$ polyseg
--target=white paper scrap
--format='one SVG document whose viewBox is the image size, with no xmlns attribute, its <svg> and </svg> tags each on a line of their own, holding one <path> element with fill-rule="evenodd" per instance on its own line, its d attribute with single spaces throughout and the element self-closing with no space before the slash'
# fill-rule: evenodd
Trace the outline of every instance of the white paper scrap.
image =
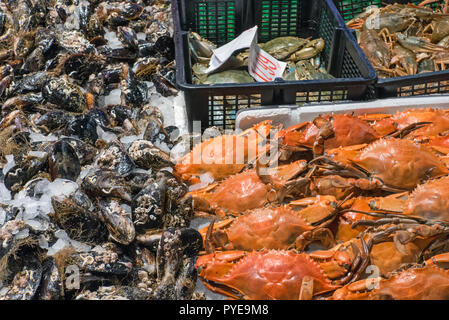
<svg viewBox="0 0 449 320">
<path fill-rule="evenodd" d="M 258 27 L 256 26 L 252 28 L 245 31 L 239 36 L 230 42 L 214 50 L 213 49 L 213 54 L 211 58 L 209 67 L 206 71 L 207 74 L 216 70 L 230 58 L 235 51 L 243 49 L 250 48 L 251 44 L 256 37 Z"/>
<path fill-rule="evenodd" d="M 287 65 L 287 63 L 279 61 L 260 48 L 256 41 L 253 41 L 250 49 L 250 53 L 248 63 L 249 74 L 258 82 L 270 82 L 275 80 L 275 78 L 281 78 Z"/>
<path fill-rule="evenodd" d="M 230 42 L 214 50 L 211 58 L 209 67 L 205 73 L 210 73 L 221 67 L 232 55 L 236 51 L 248 48 L 250 48 L 248 67 L 249 74 L 258 82 L 269 82 L 278 77 L 282 78 L 287 63 L 279 61 L 260 48 L 257 43 L 257 26 L 254 27 L 243 32 L 241 35 Z"/>
</svg>

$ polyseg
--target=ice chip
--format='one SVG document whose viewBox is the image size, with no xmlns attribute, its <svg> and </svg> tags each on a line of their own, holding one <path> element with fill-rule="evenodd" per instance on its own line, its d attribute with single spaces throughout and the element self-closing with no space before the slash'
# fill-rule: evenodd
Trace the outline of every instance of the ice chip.
<svg viewBox="0 0 449 320">
<path fill-rule="evenodd" d="M 69 246 L 69 243 L 66 241 L 62 239 L 58 239 L 56 243 L 48 250 L 47 254 L 50 255 L 50 256 L 55 254 L 65 248 Z"/>
<path fill-rule="evenodd" d="M 121 104 L 121 89 L 113 89 L 108 96 L 105 96 L 104 104 L 107 105 L 117 105 Z"/>
<path fill-rule="evenodd" d="M 5 157 L 7 161 L 7 162 L 3 168 L 3 175 L 5 175 L 10 169 L 16 165 L 14 160 L 14 156 L 12 155 L 6 155 Z"/>
</svg>

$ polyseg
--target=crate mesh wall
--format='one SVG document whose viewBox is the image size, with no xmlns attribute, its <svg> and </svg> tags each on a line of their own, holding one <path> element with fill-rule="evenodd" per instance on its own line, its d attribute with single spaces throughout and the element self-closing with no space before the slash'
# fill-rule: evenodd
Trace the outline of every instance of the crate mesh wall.
<svg viewBox="0 0 449 320">
<path fill-rule="evenodd" d="M 330 17 L 328 10 L 322 10 L 320 22 L 319 27 L 319 37 L 323 38 L 325 42 L 325 47 L 321 55 L 321 59 L 327 64 L 330 58 L 330 54 L 331 46 L 334 35 L 334 27 L 335 23 L 333 24 Z"/>
<path fill-rule="evenodd" d="M 234 39 L 236 35 L 235 18 L 235 4 L 233 0 L 223 0 L 216 2 L 207 2 L 201 1 L 189 2 L 189 4 L 194 5 L 194 11 L 196 20 L 194 26 L 195 31 L 205 38 L 220 46 Z"/>
<path fill-rule="evenodd" d="M 286 0 L 276 0 L 274 1 L 262 1 L 261 5 L 262 9 L 262 20 L 259 32 L 259 38 L 262 43 L 281 36 L 295 36 L 299 33 L 300 25 L 301 2 L 297 0 L 290 1 Z"/>
<path fill-rule="evenodd" d="M 342 67 L 341 78 L 347 78 L 362 77 L 362 75 L 359 69 L 357 68 L 355 63 L 352 57 L 349 53 L 346 47 L 344 50 Z"/>
<path fill-rule="evenodd" d="M 209 96 L 209 126 L 213 126 L 220 127 L 224 129 L 235 129 L 235 119 L 237 111 L 244 108 L 259 107 L 261 106 L 261 98 L 260 94 L 254 94 L 250 95 L 224 96 Z"/>
<path fill-rule="evenodd" d="M 438 94 L 449 93 L 449 81 L 436 81 L 438 82 L 433 82 L 411 85 L 413 86 L 405 86 L 397 88 L 398 96 L 406 96 L 423 95 Z"/>
</svg>

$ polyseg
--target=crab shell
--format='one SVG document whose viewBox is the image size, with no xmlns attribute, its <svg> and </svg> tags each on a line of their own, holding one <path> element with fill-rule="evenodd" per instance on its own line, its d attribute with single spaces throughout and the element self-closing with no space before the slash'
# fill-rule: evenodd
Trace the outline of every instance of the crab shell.
<svg viewBox="0 0 449 320">
<path fill-rule="evenodd" d="M 351 115 L 341 114 L 331 115 L 317 117 L 314 121 L 314 123 L 304 123 L 290 127 L 278 133 L 283 145 L 292 147 L 306 146 L 304 147 L 312 148 L 319 134 L 319 126 L 326 122 L 331 121 L 332 123 L 333 137 L 325 140 L 324 146 L 325 150 L 340 147 L 370 143 L 376 140 L 380 137 L 370 125 L 369 123 Z"/>
<path fill-rule="evenodd" d="M 399 272 L 392 273 L 387 279 L 379 279 L 375 282 L 364 280 L 357 281 L 335 291 L 332 298 L 336 300 L 376 300 L 383 299 L 406 300 L 445 300 L 449 299 L 449 272 L 428 261 L 424 267 L 418 265 Z M 438 261 L 442 257 L 447 257 L 447 253 L 431 258 Z"/>
<path fill-rule="evenodd" d="M 445 156 L 449 154 L 449 135 L 445 134 L 447 135 L 430 137 L 427 139 L 423 138 L 422 140 L 421 138 L 421 143 L 423 143 L 439 154 L 441 154 Z"/>
<path fill-rule="evenodd" d="M 384 185 L 403 190 L 411 190 L 423 181 L 447 175 L 449 172 L 442 160 L 427 147 L 409 140 L 397 139 L 381 139 L 364 148 L 358 152 L 354 150 L 336 149 L 336 154 L 332 155 L 337 161 L 349 164 L 354 164 L 360 167 L 371 175 L 371 177 L 381 181 Z"/>
<path fill-rule="evenodd" d="M 223 247 L 228 250 L 232 249 L 245 250 L 275 249 L 282 250 L 286 250 L 293 246 L 298 238 L 306 232 L 314 230 L 315 228 L 312 223 L 321 221 L 331 216 L 335 211 L 335 199 L 324 198 L 316 203 L 297 212 L 287 205 L 278 207 L 259 208 L 252 210 L 241 216 L 234 218 L 230 218 L 215 224 L 212 232 L 220 237 L 224 237 L 225 243 Z M 199 231 L 206 242 L 206 236 L 209 226 Z"/>
<path fill-rule="evenodd" d="M 443 221 L 444 222 L 449 223 L 449 200 L 447 196 L 449 189 L 449 177 L 447 176 L 439 179 L 433 180 L 418 186 L 412 193 L 406 203 L 404 213 L 419 216 L 427 219 Z"/>
<path fill-rule="evenodd" d="M 256 169 L 247 170 L 241 173 L 230 177 L 220 183 L 216 183 L 200 190 L 188 193 L 187 196 L 191 196 L 194 200 L 194 207 L 196 211 L 209 212 L 214 212 L 220 215 L 239 215 L 245 211 L 262 207 L 268 203 L 276 201 L 279 197 L 279 189 L 288 181 L 306 168 L 307 164 L 303 159 L 290 164 L 276 168 L 270 176 L 273 182 L 273 184 L 263 182 Z"/>
<path fill-rule="evenodd" d="M 414 138 L 422 136 L 426 137 L 433 136 L 437 136 L 441 133 L 449 130 L 449 116 L 448 112 L 440 109 L 429 109 L 411 109 L 387 116 L 383 115 L 377 115 L 378 121 L 375 121 L 372 126 L 378 134 L 383 135 L 391 133 L 398 129 L 400 130 L 415 123 L 424 122 L 430 122 L 430 124 L 416 130 L 407 135 L 408 138 Z M 377 117 L 374 115 L 369 116 L 374 120 Z"/>
<path fill-rule="evenodd" d="M 189 154 L 177 160 L 174 173 L 190 184 L 200 183 L 200 175 L 208 173 L 214 180 L 218 181 L 228 177 L 239 172 L 246 167 L 248 163 L 256 158 L 262 153 L 268 151 L 269 145 L 261 146 L 261 145 L 269 135 L 272 126 L 270 121 L 264 121 L 238 135 L 225 135 L 213 138 L 196 145 Z"/>
<path fill-rule="evenodd" d="M 306 254 L 289 251 L 277 251 L 272 250 L 261 252 L 250 252 L 236 251 L 217 253 L 200 257 L 195 266 L 200 269 L 199 275 L 206 286 L 212 290 L 229 296 L 235 299 L 268 300 L 266 299 L 293 300 L 299 299 L 303 280 L 306 277 L 313 279 L 313 294 L 316 295 L 334 290 L 339 287 L 332 284 L 318 264 L 311 259 Z"/>
</svg>

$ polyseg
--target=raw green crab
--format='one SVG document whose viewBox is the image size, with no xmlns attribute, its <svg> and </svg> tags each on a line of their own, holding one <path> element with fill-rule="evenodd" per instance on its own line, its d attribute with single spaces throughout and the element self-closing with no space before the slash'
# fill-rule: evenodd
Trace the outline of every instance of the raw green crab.
<svg viewBox="0 0 449 320">
<path fill-rule="evenodd" d="M 198 33 L 190 32 L 189 35 L 189 48 L 194 61 L 197 62 L 208 64 L 210 59 L 213 54 L 213 50 L 217 48 L 217 46 L 208 40 L 201 37 Z"/>
<path fill-rule="evenodd" d="M 307 59 L 311 58 L 321 53 L 324 48 L 325 44 L 324 40 L 320 38 L 314 40 L 310 40 L 289 36 L 284 37 L 279 37 L 260 45 L 261 48 L 276 59 L 281 60 L 292 61 L 296 62 L 300 60 Z"/>
<path fill-rule="evenodd" d="M 246 70 L 229 70 L 225 71 L 208 75 L 204 75 L 206 76 L 198 79 L 202 84 L 208 84 L 231 83 L 243 83 L 256 82 L 249 74 Z"/>
<path fill-rule="evenodd" d="M 296 63 L 292 62 L 289 62 L 284 73 L 283 79 L 287 81 L 308 80 L 320 80 L 333 79 L 334 77 L 328 73 L 326 71 L 320 64 L 319 59 L 314 58 L 309 60 L 301 60 Z"/>
</svg>

